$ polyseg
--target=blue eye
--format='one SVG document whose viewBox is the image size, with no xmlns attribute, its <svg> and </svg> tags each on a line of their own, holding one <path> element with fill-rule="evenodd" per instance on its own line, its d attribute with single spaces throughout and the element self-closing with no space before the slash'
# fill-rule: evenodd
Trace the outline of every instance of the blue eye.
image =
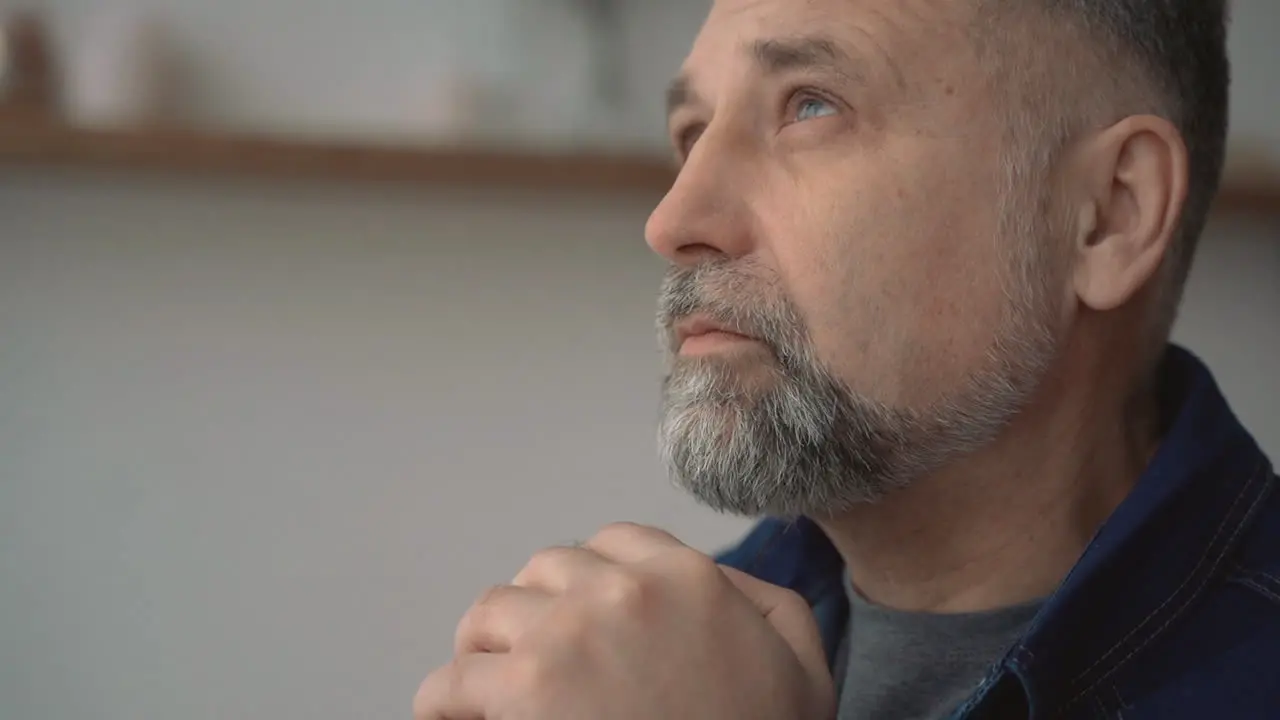
<svg viewBox="0 0 1280 720">
<path fill-rule="evenodd" d="M 810 97 L 800 101 L 797 107 L 795 120 L 798 122 L 817 118 L 836 113 L 837 109 L 830 103 L 820 99 Z"/>
</svg>

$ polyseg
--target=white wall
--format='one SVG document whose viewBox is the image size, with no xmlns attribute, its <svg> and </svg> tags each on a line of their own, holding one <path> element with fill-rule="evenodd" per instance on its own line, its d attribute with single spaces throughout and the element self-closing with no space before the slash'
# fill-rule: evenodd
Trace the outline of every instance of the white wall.
<svg viewBox="0 0 1280 720">
<path fill-rule="evenodd" d="M 1199 252 L 1173 339 L 1191 349 L 1208 363 L 1238 416 L 1276 463 L 1280 467 L 1280 272 L 1280 221 L 1273 219 L 1269 222 L 1221 221 L 1210 225 Z"/>
<path fill-rule="evenodd" d="M 1280 162 L 1280 89 L 1276 81 L 1276 73 L 1280 66 L 1280 45 L 1274 41 L 1280 30 L 1280 4 L 1272 0 L 1229 0 L 1233 6 L 1233 20 L 1230 30 L 1230 50 L 1233 63 L 1232 106 L 1232 133 L 1236 138 L 1253 140 L 1269 148 L 1272 162 Z"/>
<path fill-rule="evenodd" d="M 0 168 L 0 718 L 306 718 L 310 720 L 403 717 L 420 676 L 447 657 L 455 619 L 484 586 L 506 579 L 536 547 L 584 537 L 604 521 L 630 519 L 660 524 L 706 550 L 734 538 L 744 524 L 699 510 L 662 481 L 652 452 L 659 360 L 651 332 L 653 296 L 662 270 L 641 243 L 642 222 L 657 197 L 581 197 L 296 183 L 268 184 Z M 1215 225 L 1204 245 L 1177 336 L 1211 361 L 1239 413 L 1274 455 L 1280 455 L 1280 228 L 1234 223 Z M 366 57 L 340 64 L 313 44 L 342 34 L 336 24 L 281 30 L 284 14 L 261 3 L 167 0 L 194 46 L 236 43 L 222 76 L 220 112 L 247 125 L 285 124 L 305 107 L 317 128 L 329 122 L 391 128 L 402 116 L 341 115 L 324 75 L 370 106 L 395 95 L 394 77 L 382 89 L 361 89 Z M 416 55 L 415 32 L 433 35 L 425 7 L 456 11 L 462 3 L 379 3 L 353 20 L 361 52 Z M 678 54 L 664 50 L 635 68 L 637 98 L 655 94 Z M 677 49 L 693 28 L 659 33 L 669 9 L 639 3 L 633 24 Z M 497 21 L 496 1 L 467 0 L 469 28 Z M 91 0 L 51 0 L 73 19 Z M 1265 73 L 1251 63 L 1237 74 L 1259 87 Z M 1251 57 L 1276 59 L 1267 32 Z M 265 53 L 288 69 L 257 66 L 251 53 Z M 1276 6 L 1238 1 L 1238 14 Z M 287 93 L 295 79 L 311 89 L 300 98 Z M 271 103 L 272 87 L 289 102 Z"/>
<path fill-rule="evenodd" d="M 639 228 L 655 197 L 581 199 L 343 187 L 248 185 L 4 172 L 0 179 L 0 501 L 0 718 L 378 718 L 403 716 L 421 674 L 447 657 L 454 621 L 484 586 L 508 579 L 536 547 L 584 538 L 605 521 L 631 519 L 663 524 L 708 549 L 736 535 L 741 523 L 713 517 L 667 487 L 652 452 L 660 360 L 652 331 L 653 299 L 662 270 L 643 245 Z"/>
</svg>

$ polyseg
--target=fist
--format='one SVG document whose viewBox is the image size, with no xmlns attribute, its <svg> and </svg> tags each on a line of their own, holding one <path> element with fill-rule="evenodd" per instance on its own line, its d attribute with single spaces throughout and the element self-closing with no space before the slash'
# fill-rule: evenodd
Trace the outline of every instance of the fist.
<svg viewBox="0 0 1280 720">
<path fill-rule="evenodd" d="M 457 628 L 454 660 L 425 678 L 414 701 L 415 720 L 753 720 L 828 720 L 835 715 L 834 689 L 818 633 L 807 603 L 797 595 L 724 567 L 661 531 L 628 524 L 609 525 L 581 547 L 548 549 L 535 555 L 510 584 L 489 589 L 466 614 Z"/>
</svg>

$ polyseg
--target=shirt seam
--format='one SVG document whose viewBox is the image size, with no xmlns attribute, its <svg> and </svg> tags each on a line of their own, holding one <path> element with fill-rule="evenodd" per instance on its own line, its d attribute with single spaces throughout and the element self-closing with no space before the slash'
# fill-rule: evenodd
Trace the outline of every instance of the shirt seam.
<svg viewBox="0 0 1280 720">
<path fill-rule="evenodd" d="M 1265 462 L 1259 458 L 1256 468 L 1242 487 L 1198 561 L 1183 581 L 1167 598 L 1097 660 L 1071 682 L 1069 686 L 1077 686 L 1159 615 L 1168 614 L 1167 619 L 1125 655 L 1105 669 L 1059 709 L 1059 715 L 1079 701 L 1101 682 L 1109 677 L 1163 632 L 1200 594 L 1217 572 L 1219 566 L 1255 509 L 1265 496 L 1265 492 L 1258 492 L 1247 509 L 1237 517 L 1237 509 L 1249 491 L 1264 475 Z M 1187 595 L 1178 606 L 1165 613 L 1165 608 L 1181 594 Z M 1224 542 L 1218 542 L 1234 519 L 1234 528 Z M 1207 560 L 1210 564 L 1207 572 L 1200 572 Z M 1198 578 L 1195 586 L 1190 584 Z"/>
<path fill-rule="evenodd" d="M 1266 598 L 1280 605 L 1280 590 L 1270 587 L 1261 580 L 1255 575 L 1242 570 L 1242 572 L 1232 577 L 1231 580 L 1252 590 L 1262 595 Z"/>
</svg>

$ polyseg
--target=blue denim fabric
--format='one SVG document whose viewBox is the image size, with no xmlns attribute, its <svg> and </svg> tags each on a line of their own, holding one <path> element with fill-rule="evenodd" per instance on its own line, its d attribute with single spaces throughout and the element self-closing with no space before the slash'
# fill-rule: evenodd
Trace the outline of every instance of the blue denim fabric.
<svg viewBox="0 0 1280 720">
<path fill-rule="evenodd" d="M 1270 462 L 1233 414 L 1205 365 L 1188 351 L 1171 345 L 1162 366 L 1160 392 L 1167 416 L 1163 443 L 1133 490 L 1107 520 L 1023 636 L 953 716 L 954 720 L 1122 718 L 1126 720 L 1280 720 L 1280 494 L 1273 492 L 1278 481 Z M 848 609 L 841 582 L 843 562 L 814 522 L 765 519 L 740 544 L 721 555 L 718 561 L 799 593 L 810 602 L 832 662 L 846 626 Z"/>
</svg>

